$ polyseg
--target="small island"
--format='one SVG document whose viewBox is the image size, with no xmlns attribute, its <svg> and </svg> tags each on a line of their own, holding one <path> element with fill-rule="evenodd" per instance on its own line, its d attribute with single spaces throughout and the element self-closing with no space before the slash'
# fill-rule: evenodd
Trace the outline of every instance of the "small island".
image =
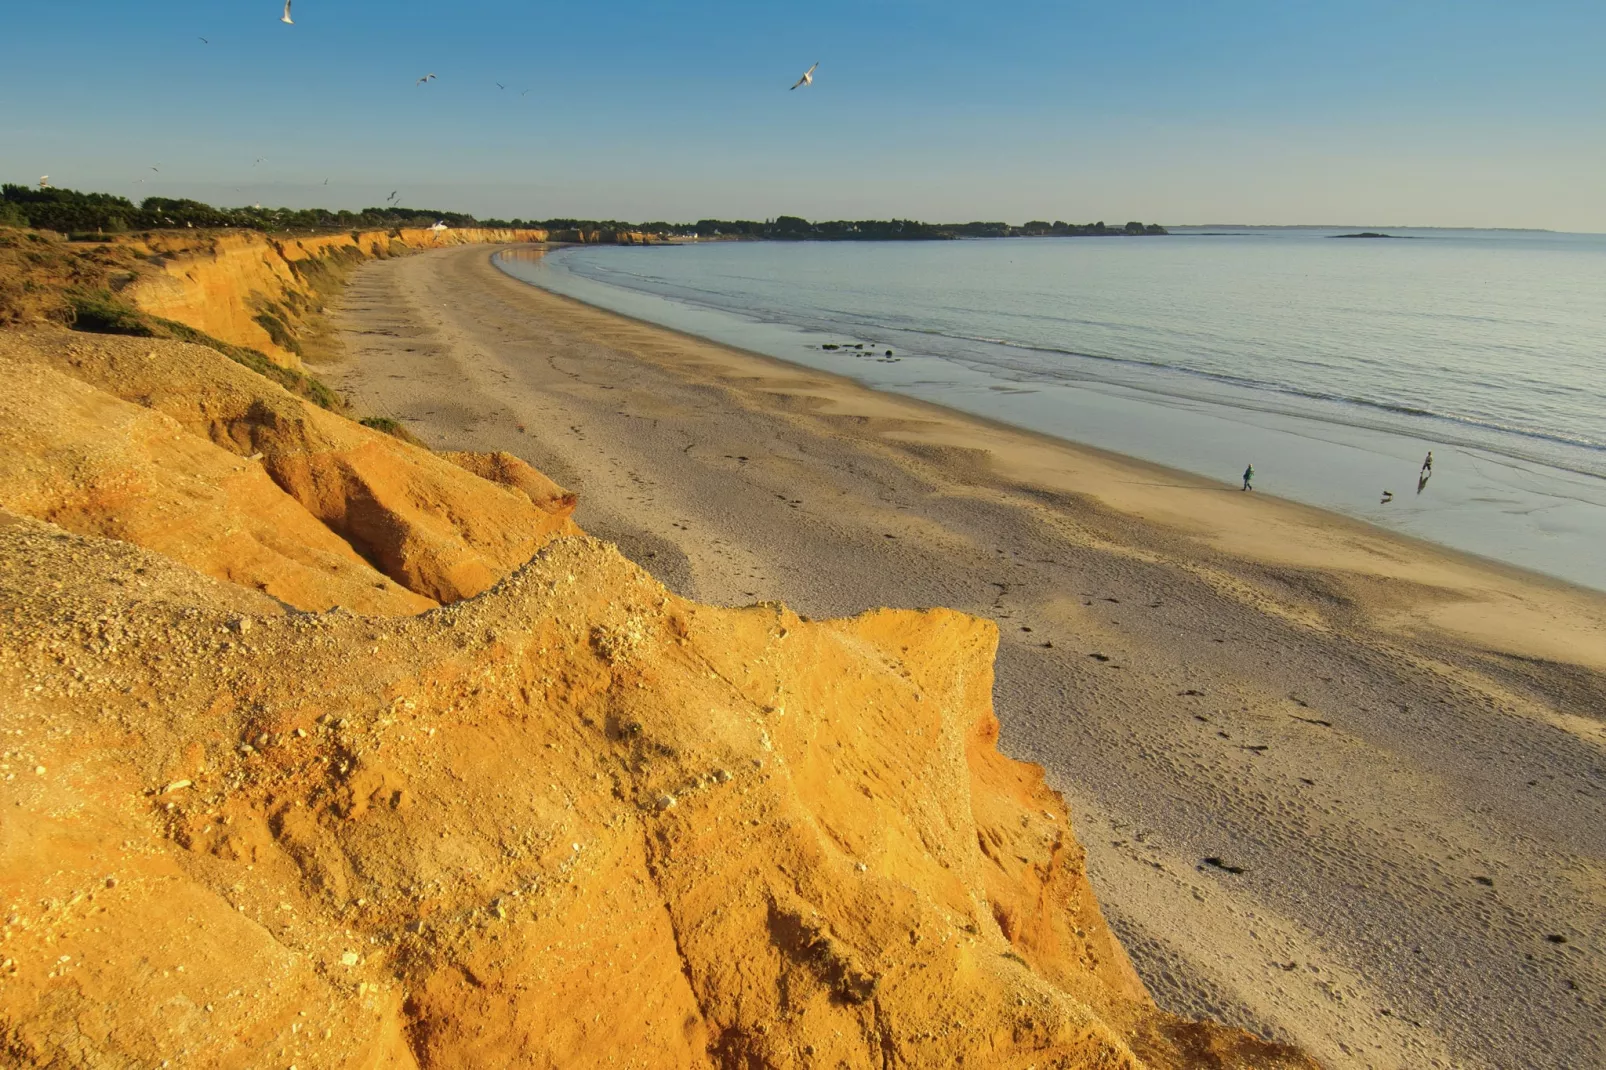
<svg viewBox="0 0 1606 1070">
<path fill-rule="evenodd" d="M 1354 239 L 1385 239 L 1398 240 L 1399 236 L 1373 231 L 1366 231 L 1357 233 L 1333 235 L 1328 236 L 1333 238 Z"/>
</svg>

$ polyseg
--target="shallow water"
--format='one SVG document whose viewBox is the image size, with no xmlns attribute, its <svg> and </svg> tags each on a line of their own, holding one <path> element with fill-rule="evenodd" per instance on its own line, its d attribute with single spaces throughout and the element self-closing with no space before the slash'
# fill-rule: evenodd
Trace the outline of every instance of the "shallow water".
<svg viewBox="0 0 1606 1070">
<path fill-rule="evenodd" d="M 1140 239 L 1027 239 L 924 243 L 713 243 L 668 247 L 582 247 L 533 261 L 505 255 L 499 262 L 510 274 L 603 307 L 1042 432 L 1231 481 L 1252 461 L 1258 488 L 1587 585 L 1606 589 L 1606 237 L 1605 235 L 1393 230 L 1405 240 L 1342 239 L 1304 229 L 1199 233 Z M 1435 477 L 1417 494 L 1417 469 L 1428 448 L 1435 451 Z"/>
</svg>

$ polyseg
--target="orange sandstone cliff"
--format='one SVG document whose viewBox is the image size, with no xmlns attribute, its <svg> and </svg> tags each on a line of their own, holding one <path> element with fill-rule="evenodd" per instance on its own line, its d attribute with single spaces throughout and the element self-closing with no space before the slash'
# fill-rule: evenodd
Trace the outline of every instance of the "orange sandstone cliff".
<svg viewBox="0 0 1606 1070">
<path fill-rule="evenodd" d="M 408 613 L 480 593 L 557 535 L 579 533 L 570 518 L 575 500 L 523 463 L 502 454 L 439 456 L 321 409 L 203 346 L 44 330 L 0 334 L 0 375 L 15 388 L 0 393 L 0 505 L 72 530 L 120 538 L 163 552 L 209 575 L 264 591 L 300 609 L 323 609 L 339 603 L 360 612 Z"/>
<path fill-rule="evenodd" d="M 207 233 L 164 232 L 143 237 L 138 243 L 156 269 L 142 271 L 122 295 L 145 312 L 182 323 L 229 343 L 259 350 L 284 367 L 301 368 L 298 323 L 304 316 L 321 308 L 320 284 L 328 273 L 367 260 L 457 244 L 539 242 L 547 240 L 547 231 L 480 228 L 434 230 L 408 228 L 295 238 L 248 232 Z"/>
<path fill-rule="evenodd" d="M 565 231 L 553 233 L 540 229 L 461 228 L 440 230 L 407 228 L 294 238 L 252 232 L 195 234 L 168 231 L 143 237 L 137 243 L 155 269 L 142 271 L 123 294 L 144 312 L 187 325 L 226 342 L 258 350 L 286 368 L 302 368 L 300 336 L 307 316 L 321 311 L 323 291 L 331 277 L 357 263 L 451 245 L 559 241 L 581 243 L 647 244 L 660 240 L 654 235 L 631 231 Z"/>
<path fill-rule="evenodd" d="M 313 407 L 203 346 L 37 330 L 0 337 L 0 654 L 0 1055 L 16 1066 L 377 1067 L 1310 1067 L 1299 1053 L 1157 1010 L 1098 911 L 1064 804 L 1034 768 L 999 755 L 991 699 L 995 625 L 954 612 L 877 610 L 847 621 L 806 622 L 779 604 L 729 609 L 690 604 L 572 523 L 573 497 L 510 455 L 435 455 Z"/>
</svg>

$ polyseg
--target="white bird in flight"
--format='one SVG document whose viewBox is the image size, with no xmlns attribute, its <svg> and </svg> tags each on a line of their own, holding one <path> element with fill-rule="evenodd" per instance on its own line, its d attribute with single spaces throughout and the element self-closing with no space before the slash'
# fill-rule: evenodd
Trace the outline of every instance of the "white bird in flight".
<svg viewBox="0 0 1606 1070">
<path fill-rule="evenodd" d="M 415 86 L 423 84 L 436 79 L 437 76 L 433 73 L 429 73 L 415 81 Z"/>
<path fill-rule="evenodd" d="M 264 162 L 266 162 L 265 158 L 258 158 L 253 162 L 253 167 L 257 166 Z"/>
<path fill-rule="evenodd" d="M 39 187 L 42 189 L 49 188 L 49 175 L 40 176 L 39 183 Z"/>
<path fill-rule="evenodd" d="M 282 17 L 281 22 L 294 25 L 291 16 L 291 8 L 292 0 L 286 0 Z"/>
<path fill-rule="evenodd" d="M 817 61 L 813 66 L 810 67 L 790 89 L 793 90 L 800 87 L 807 86 L 812 86 L 813 78 L 813 74 L 819 65 Z"/>
</svg>

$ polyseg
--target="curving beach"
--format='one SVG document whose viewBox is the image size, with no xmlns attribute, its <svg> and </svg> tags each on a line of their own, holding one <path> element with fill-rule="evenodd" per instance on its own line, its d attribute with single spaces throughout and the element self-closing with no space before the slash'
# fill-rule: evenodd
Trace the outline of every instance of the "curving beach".
<svg viewBox="0 0 1606 1070">
<path fill-rule="evenodd" d="M 317 370 L 363 411 L 392 416 L 436 449 L 513 452 L 579 495 L 578 524 L 619 547 L 679 594 L 732 606 L 777 599 L 806 616 L 847 615 L 875 606 L 948 606 L 996 620 L 1003 632 L 995 694 L 1007 754 L 1042 764 L 1069 803 L 1101 903 L 1156 999 L 1168 1009 L 1213 1017 L 1300 1045 L 1330 1067 L 1564 1067 L 1606 1063 L 1606 762 L 1606 596 L 1382 531 L 1343 517 L 856 386 L 847 380 L 641 323 L 540 290 L 497 271 L 486 247 L 462 246 L 363 266 L 335 315 L 345 358 Z"/>
</svg>

